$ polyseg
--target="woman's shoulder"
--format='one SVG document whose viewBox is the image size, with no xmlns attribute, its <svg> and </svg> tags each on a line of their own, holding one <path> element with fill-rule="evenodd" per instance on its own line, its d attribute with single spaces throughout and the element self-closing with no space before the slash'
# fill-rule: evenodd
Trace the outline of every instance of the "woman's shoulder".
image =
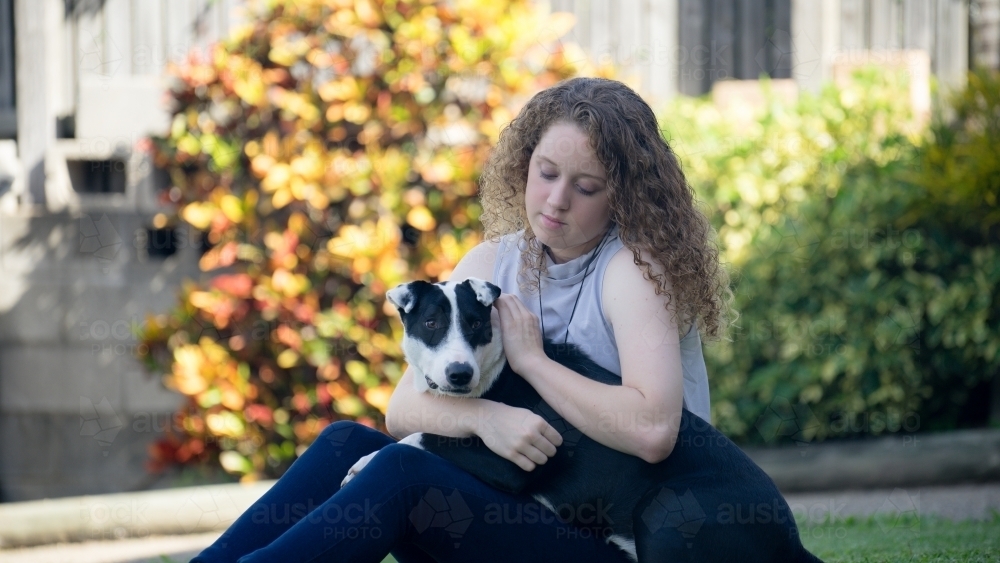
<svg viewBox="0 0 1000 563">
<path fill-rule="evenodd" d="M 624 244 L 610 259 L 604 274 L 602 293 L 605 317 L 614 325 L 613 319 L 636 314 L 631 308 L 641 306 L 645 308 L 650 300 L 662 307 L 666 305 L 667 295 L 656 295 L 656 281 L 646 279 L 643 268 L 635 263 L 633 251 Z M 650 252 L 644 249 L 639 252 L 641 260 L 650 264 L 652 272 L 663 276 L 667 293 L 672 290 L 671 278 L 664 266 L 655 259 Z M 681 329 L 681 338 L 689 335 L 690 324 Z M 629 298 L 615 298 L 620 296 Z"/>
<path fill-rule="evenodd" d="M 642 292 L 650 282 L 644 279 L 642 269 L 635 264 L 633 251 L 623 244 L 612 256 L 608 262 L 604 274 L 602 293 L 605 305 L 605 315 L 609 320 L 615 316 L 614 305 L 622 303 L 622 299 L 615 299 L 615 296 L 636 295 L 636 291 Z M 641 250 L 640 255 L 643 260 L 652 264 L 656 272 L 656 262 L 651 260 L 649 254 Z"/>
<path fill-rule="evenodd" d="M 609 260 L 605 275 L 605 284 L 610 279 L 615 279 L 625 284 L 636 285 L 641 281 L 646 281 L 643 277 L 643 269 L 635 263 L 633 250 L 623 244 Z M 645 262 L 649 263 L 653 272 L 659 274 L 663 274 L 669 287 L 670 281 L 665 269 L 647 250 L 642 249 L 639 253 L 641 259 Z"/>
</svg>

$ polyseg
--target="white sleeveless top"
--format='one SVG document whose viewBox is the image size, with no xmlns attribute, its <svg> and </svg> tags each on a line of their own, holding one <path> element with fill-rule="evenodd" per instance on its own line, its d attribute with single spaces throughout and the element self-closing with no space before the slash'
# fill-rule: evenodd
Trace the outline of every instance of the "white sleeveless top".
<svg viewBox="0 0 1000 563">
<path fill-rule="evenodd" d="M 548 273 L 541 278 L 541 299 L 544 304 L 544 318 L 539 307 L 539 293 L 523 295 L 519 287 L 517 277 L 522 253 L 526 246 L 522 230 L 502 237 L 494 267 L 493 282 L 505 292 L 517 295 L 529 310 L 544 321 L 544 336 L 559 345 L 566 338 L 568 342 L 577 346 L 599 365 L 620 376 L 621 370 L 618 350 L 612 328 L 603 315 L 602 290 L 605 271 L 611 259 L 624 245 L 618 235 L 618 226 L 614 225 L 593 261 L 585 278 L 584 266 L 590 256 L 590 252 L 562 264 L 555 264 L 546 252 L 545 257 Z M 695 323 L 679 342 L 683 375 L 683 406 L 706 421 L 711 422 L 708 380 L 699 332 Z M 567 336 L 567 325 L 579 291 L 580 296 L 570 323 Z"/>
</svg>

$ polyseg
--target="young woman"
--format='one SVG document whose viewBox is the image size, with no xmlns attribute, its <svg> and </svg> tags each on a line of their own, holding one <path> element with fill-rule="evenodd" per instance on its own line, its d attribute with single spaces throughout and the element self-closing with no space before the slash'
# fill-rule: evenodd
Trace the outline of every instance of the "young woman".
<svg viewBox="0 0 1000 563">
<path fill-rule="evenodd" d="M 708 386 L 699 333 L 716 336 L 724 331 L 732 295 L 705 217 L 698 210 L 674 153 L 663 139 L 652 110 L 635 92 L 619 82 L 591 77 L 567 80 L 534 96 L 503 132 L 484 169 L 480 192 L 486 241 L 469 251 L 451 275 L 453 281 L 474 277 L 492 281 L 504 291 L 494 308 L 494 322 L 500 324 L 508 361 L 564 419 L 597 442 L 653 463 L 665 459 L 673 449 L 681 406 L 710 421 Z M 562 443 L 558 432 L 533 412 L 485 400 L 442 397 L 416 392 L 408 369 L 394 391 L 386 418 L 391 437 L 351 422 L 332 423 L 275 485 L 193 562 L 321 561 L 380 562 L 390 551 L 399 562 L 630 561 L 619 547 L 608 542 L 599 507 L 576 507 L 587 528 L 569 524 L 529 497 L 500 493 L 433 454 L 393 442 L 414 432 L 426 432 L 455 437 L 480 436 L 493 451 L 529 471 L 546 462 Z M 623 377 L 621 387 L 599 384 L 547 358 L 542 351 L 542 337 L 579 346 L 598 363 Z M 350 467 L 361 457 L 376 450 L 380 452 L 345 488 L 338 487 Z"/>
</svg>

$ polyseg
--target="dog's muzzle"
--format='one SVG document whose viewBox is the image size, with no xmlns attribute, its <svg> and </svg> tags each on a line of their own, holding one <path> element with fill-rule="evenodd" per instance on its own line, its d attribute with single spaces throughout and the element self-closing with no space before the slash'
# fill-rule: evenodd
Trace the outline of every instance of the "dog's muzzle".
<svg viewBox="0 0 1000 563">
<path fill-rule="evenodd" d="M 469 394 L 472 390 L 468 387 L 461 387 L 457 388 L 453 387 L 446 388 L 442 388 L 437 384 L 428 376 L 425 375 L 425 380 L 431 390 L 440 390 L 440 392 L 448 394 L 462 395 Z"/>
</svg>

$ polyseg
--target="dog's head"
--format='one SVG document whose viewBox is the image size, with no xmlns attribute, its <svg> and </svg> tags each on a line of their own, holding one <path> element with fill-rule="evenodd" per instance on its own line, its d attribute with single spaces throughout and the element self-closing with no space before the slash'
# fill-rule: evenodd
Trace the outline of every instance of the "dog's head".
<svg viewBox="0 0 1000 563">
<path fill-rule="evenodd" d="M 496 285 L 476 278 L 470 278 L 462 282 L 445 282 L 433 284 L 419 280 L 399 285 L 387 292 L 387 298 L 399 311 L 404 327 L 403 350 L 408 363 L 419 373 L 414 382 L 419 390 L 457 396 L 478 397 L 487 391 L 503 367 L 504 359 L 499 326 L 491 322 L 492 305 L 502 291 Z"/>
</svg>

